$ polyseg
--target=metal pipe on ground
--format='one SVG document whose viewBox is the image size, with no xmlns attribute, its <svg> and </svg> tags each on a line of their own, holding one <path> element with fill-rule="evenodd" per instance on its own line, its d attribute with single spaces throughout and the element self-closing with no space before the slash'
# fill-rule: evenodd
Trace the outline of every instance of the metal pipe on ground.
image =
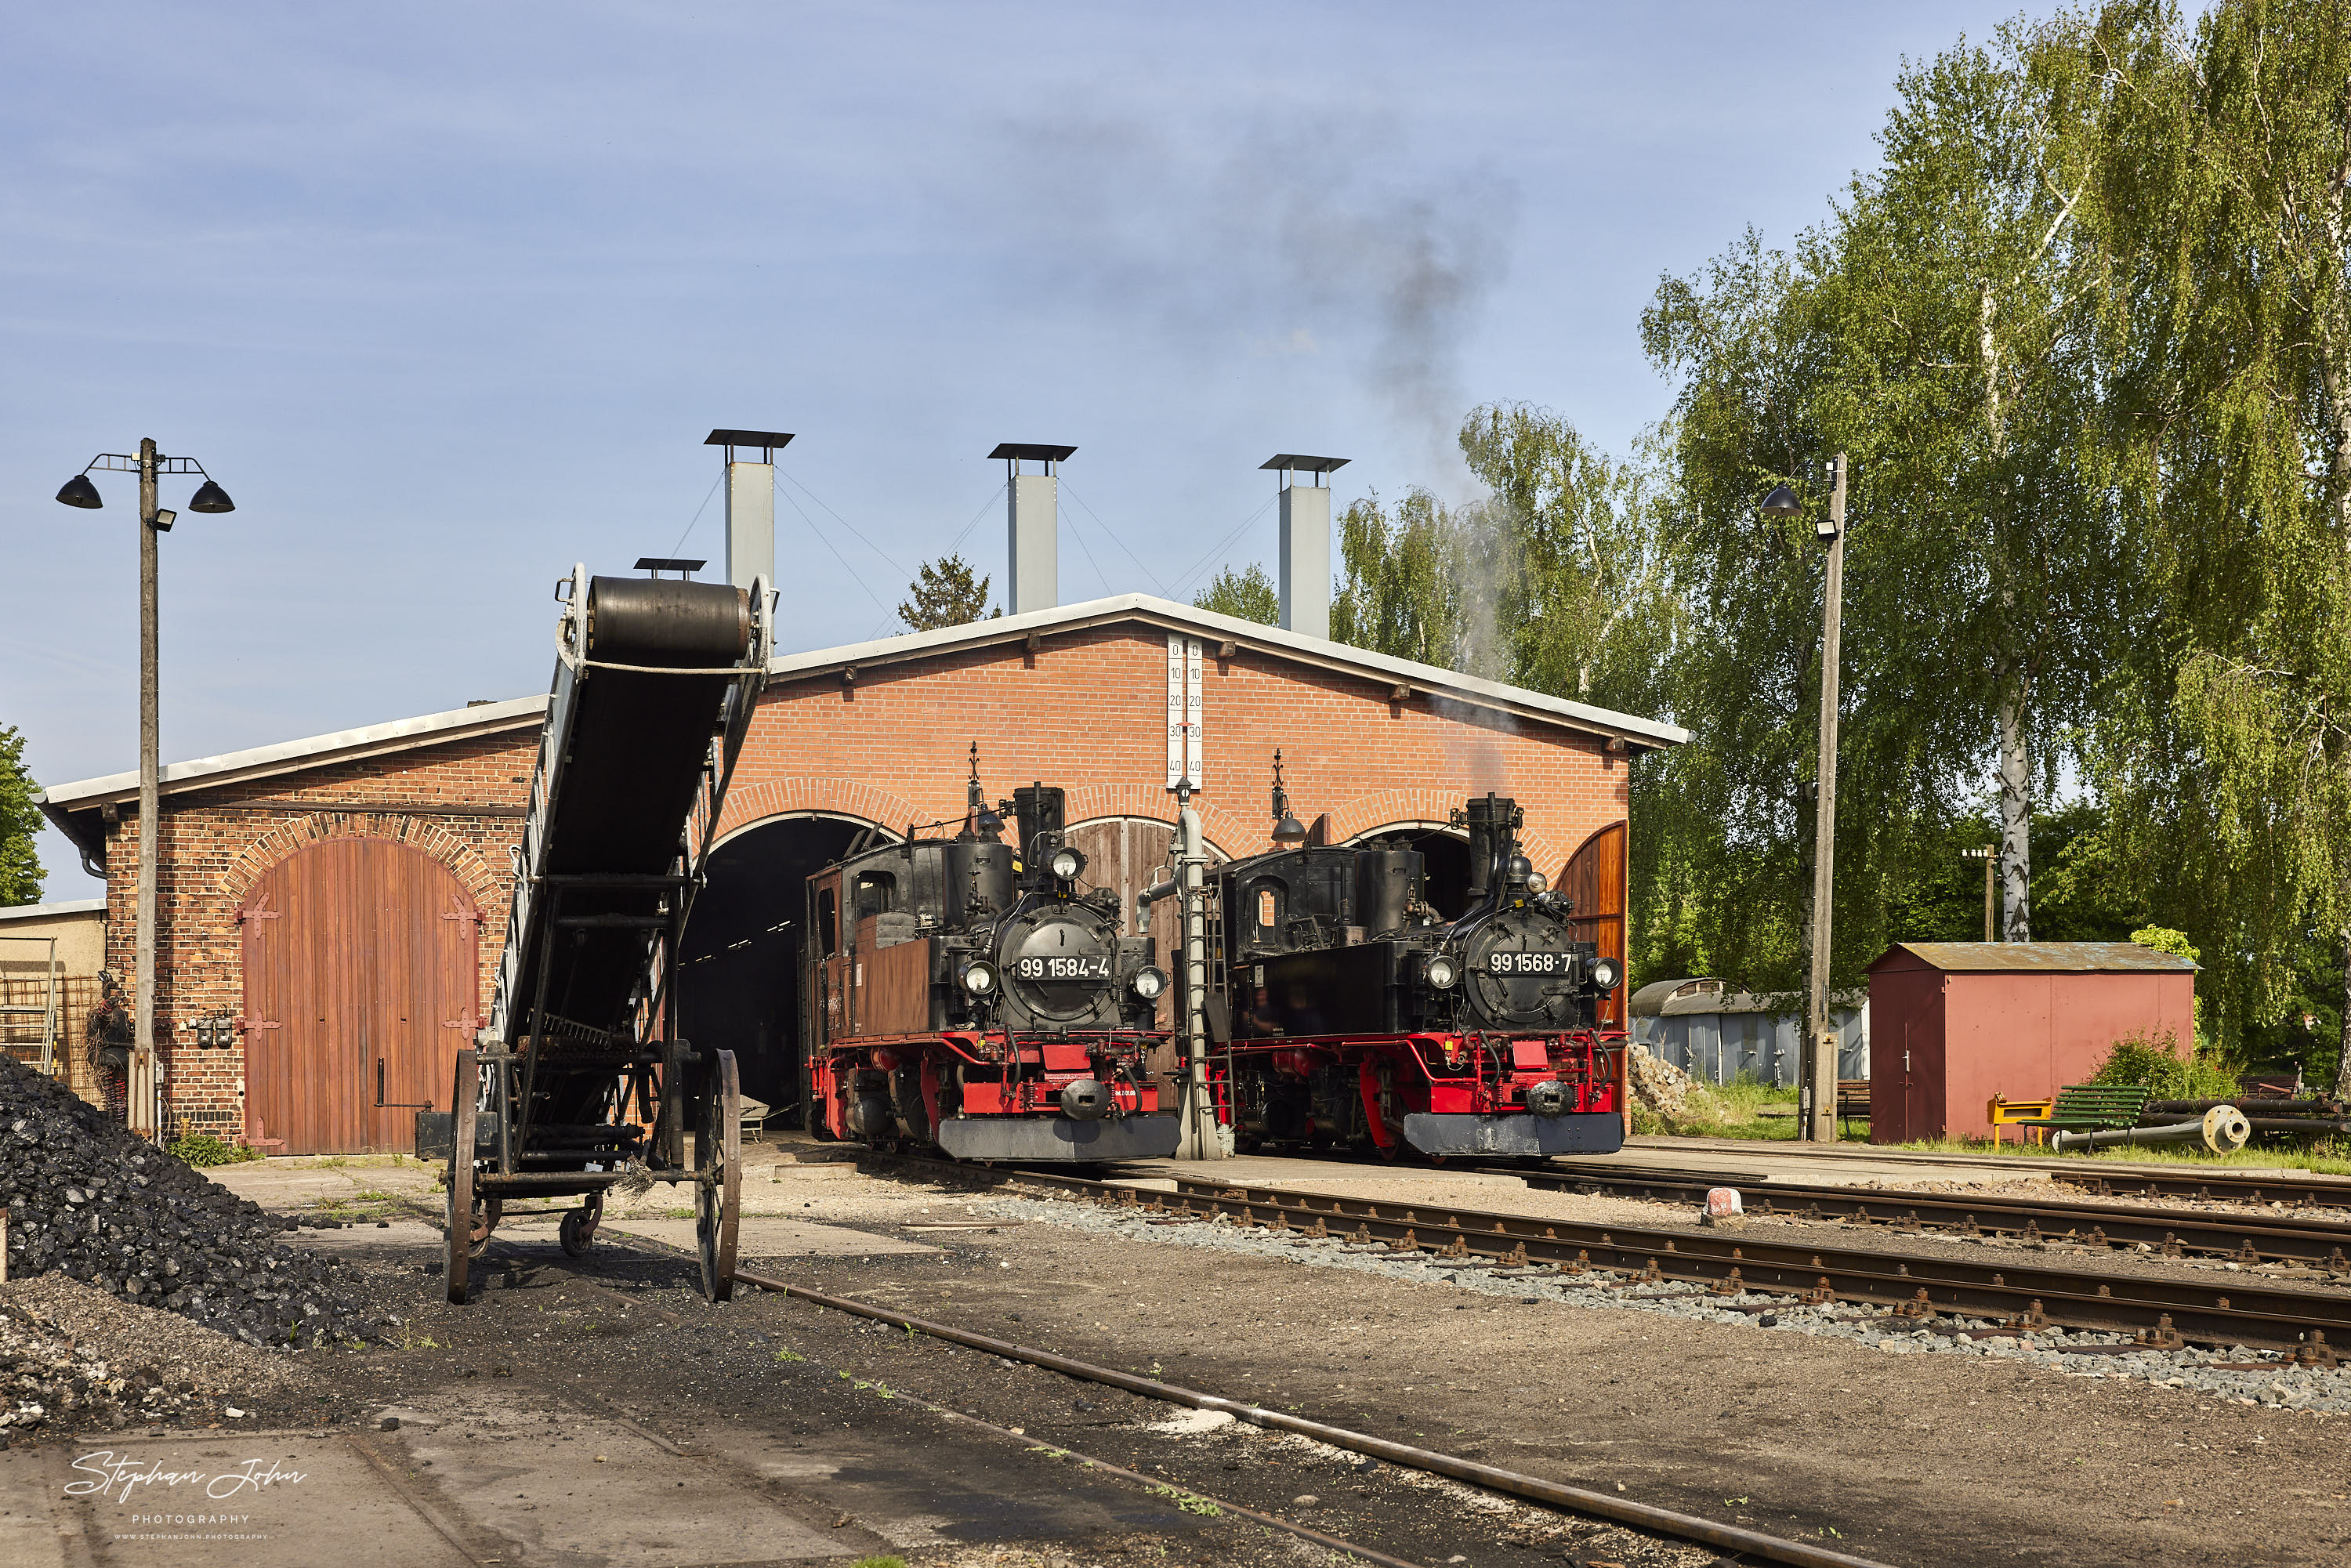
<svg viewBox="0 0 2351 1568">
<path fill-rule="evenodd" d="M 2271 1100 L 2243 1095 L 2234 1099 L 2210 1100 L 2151 1101 L 2143 1108 L 2147 1113 L 2168 1114 L 2182 1113 L 2198 1114 L 2220 1106 L 2233 1106 L 2250 1115 L 2312 1115 L 2342 1116 L 2346 1108 L 2339 1103 L 2324 1100 Z"/>
<path fill-rule="evenodd" d="M 1063 1374 L 1173 1404 L 1222 1413 L 1257 1426 L 1288 1431 L 1343 1449 L 1565 1510 L 1799 1568 L 1888 1568 L 1886 1564 L 1802 1542 L 1783 1539 L 1406 1445 L 1066 1357 L 846 1298 L 838 1297 L 737 1269 L 735 1279 L 758 1288 Z"/>
<path fill-rule="evenodd" d="M 2133 1146 L 2199 1142 L 2208 1152 L 2218 1155 L 2232 1154 L 2244 1146 L 2253 1131 L 2248 1119 L 2232 1105 L 2215 1106 L 2198 1119 L 2167 1126 L 2125 1128 L 2088 1133 L 2055 1133 L 2051 1145 L 2060 1152 L 2113 1146 Z"/>
</svg>

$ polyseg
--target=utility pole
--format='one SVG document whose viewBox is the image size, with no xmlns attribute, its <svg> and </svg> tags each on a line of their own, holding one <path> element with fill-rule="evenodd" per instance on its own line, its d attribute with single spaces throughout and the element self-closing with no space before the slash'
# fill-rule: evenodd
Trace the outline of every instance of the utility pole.
<svg viewBox="0 0 2351 1568">
<path fill-rule="evenodd" d="M 140 778 L 135 945 L 135 1039 L 129 1076 L 127 1110 L 132 1133 L 152 1140 L 158 1130 L 154 1019 L 160 814 L 159 619 L 159 525 L 168 528 L 170 521 L 158 518 L 157 445 L 152 438 L 142 438 L 140 446 Z"/>
<path fill-rule="evenodd" d="M 235 509 L 229 497 L 193 459 L 162 455 L 152 438 L 144 438 L 136 455 L 102 453 L 56 493 L 58 503 L 83 509 L 100 509 L 104 501 L 88 476 L 92 470 L 137 473 L 140 485 L 140 768 L 134 957 L 134 1041 L 126 1086 L 128 1124 L 138 1136 L 153 1139 L 162 1130 L 154 1020 L 157 956 L 158 862 L 160 851 L 159 534 L 171 529 L 178 514 L 159 507 L 159 476 L 196 473 L 204 478 L 186 505 L 199 514 L 224 514 Z"/>
<path fill-rule="evenodd" d="M 1830 1002 L 1834 827 L 1837 769 L 1838 700 L 1842 585 L 1846 492 L 1846 455 L 1836 455 L 1829 517 L 1822 674 L 1811 982 L 1810 1049 L 1806 1078 L 1805 1139 L 1834 1143 L 1837 1137 L 1835 1115 L 1838 1048 Z"/>
</svg>

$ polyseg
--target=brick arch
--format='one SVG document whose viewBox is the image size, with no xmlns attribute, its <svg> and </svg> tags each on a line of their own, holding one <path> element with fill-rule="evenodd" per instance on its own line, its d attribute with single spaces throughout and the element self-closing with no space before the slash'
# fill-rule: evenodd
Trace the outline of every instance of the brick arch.
<svg viewBox="0 0 2351 1568">
<path fill-rule="evenodd" d="M 900 834 L 907 822 L 925 820 L 923 812 L 909 800 L 867 783 L 824 777 L 786 777 L 728 789 L 716 836 L 723 839 L 760 820 L 807 812 L 821 812 L 878 823 Z"/>
<path fill-rule="evenodd" d="M 1408 825 L 1446 826 L 1467 797 L 1463 792 L 1423 788 L 1392 789 L 1359 797 L 1347 801 L 1332 812 L 1333 841 L 1349 841 L 1375 830 Z M 1559 863 L 1566 856 L 1542 830 L 1531 827 L 1524 831 L 1520 841 L 1521 852 L 1539 867 Z"/>
<path fill-rule="evenodd" d="M 431 820 L 389 813 L 322 811 L 275 826 L 235 857 L 220 884 L 233 904 L 242 905 L 267 873 L 305 849 L 337 839 L 367 838 L 397 842 L 419 851 L 449 869 L 477 910 L 487 916 L 503 911 L 503 877 L 475 847 Z"/>
<path fill-rule="evenodd" d="M 1130 784 L 1103 783 L 1077 787 L 1067 793 L 1066 818 L 1071 826 L 1107 818 L 1134 818 L 1175 825 L 1176 808 L 1174 796 L 1165 789 Z M 1248 846 L 1253 837 L 1267 839 L 1264 848 L 1270 848 L 1270 831 L 1254 833 L 1240 814 L 1196 795 L 1192 805 L 1201 820 L 1203 838 L 1228 858 L 1261 852 L 1257 847 L 1228 852 L 1226 845 Z"/>
</svg>

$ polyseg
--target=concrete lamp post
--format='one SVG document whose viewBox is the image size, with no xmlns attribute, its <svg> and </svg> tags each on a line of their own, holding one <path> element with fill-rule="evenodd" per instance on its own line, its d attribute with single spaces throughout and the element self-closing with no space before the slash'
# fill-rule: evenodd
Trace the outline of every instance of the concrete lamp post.
<svg viewBox="0 0 2351 1568">
<path fill-rule="evenodd" d="M 1842 582 L 1847 469 L 1845 454 L 1836 455 L 1828 516 L 1815 522 L 1815 534 L 1827 549 L 1820 717 L 1813 936 L 1806 1042 L 1800 1102 L 1802 1137 L 1808 1141 L 1836 1141 L 1837 1045 L 1830 1002 L 1830 960 L 1832 930 Z M 1771 490 L 1761 507 L 1765 517 L 1784 521 L 1802 516 L 1806 508 L 1795 491 L 1783 484 Z"/>
<path fill-rule="evenodd" d="M 140 774 L 137 903 L 135 924 L 135 1040 L 130 1066 L 127 1112 L 132 1132 L 153 1140 L 162 1132 L 154 1050 L 154 1013 L 160 758 L 158 657 L 158 535 L 172 528 L 177 514 L 159 507 L 159 477 L 168 474 L 198 474 L 204 479 L 187 503 L 188 510 L 209 515 L 234 511 L 232 499 L 193 459 L 165 456 L 151 438 L 141 440 L 137 455 L 101 454 L 57 492 L 57 502 L 88 510 L 102 507 L 102 497 L 89 476 L 92 470 L 138 473 L 140 486 Z"/>
</svg>

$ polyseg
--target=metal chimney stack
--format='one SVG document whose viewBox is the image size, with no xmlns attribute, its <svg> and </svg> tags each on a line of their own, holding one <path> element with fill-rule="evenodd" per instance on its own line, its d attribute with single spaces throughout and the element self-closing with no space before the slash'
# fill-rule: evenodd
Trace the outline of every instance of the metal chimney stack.
<svg viewBox="0 0 2351 1568">
<path fill-rule="evenodd" d="M 1331 495 L 1327 476 L 1349 459 L 1284 454 L 1275 455 L 1260 467 L 1280 473 L 1279 625 L 1287 630 L 1326 640 L 1330 637 L 1331 562 Z M 1302 486 L 1296 481 L 1296 474 L 1306 474 L 1310 480 Z"/>
<path fill-rule="evenodd" d="M 774 474 L 772 454 L 794 438 L 788 433 L 715 428 L 705 444 L 725 448 L 726 544 L 726 563 L 728 582 L 748 591 L 758 577 L 775 584 Z M 759 449 L 758 461 L 737 460 L 737 447 Z"/>
<path fill-rule="evenodd" d="M 1034 444 L 1000 443 L 988 456 L 1007 462 L 1008 515 L 1008 612 L 1015 614 L 1058 606 L 1058 465 L 1076 451 L 1074 446 Z M 1040 464 L 1041 473 L 1023 474 L 1019 468 L 1023 461 Z"/>
</svg>

